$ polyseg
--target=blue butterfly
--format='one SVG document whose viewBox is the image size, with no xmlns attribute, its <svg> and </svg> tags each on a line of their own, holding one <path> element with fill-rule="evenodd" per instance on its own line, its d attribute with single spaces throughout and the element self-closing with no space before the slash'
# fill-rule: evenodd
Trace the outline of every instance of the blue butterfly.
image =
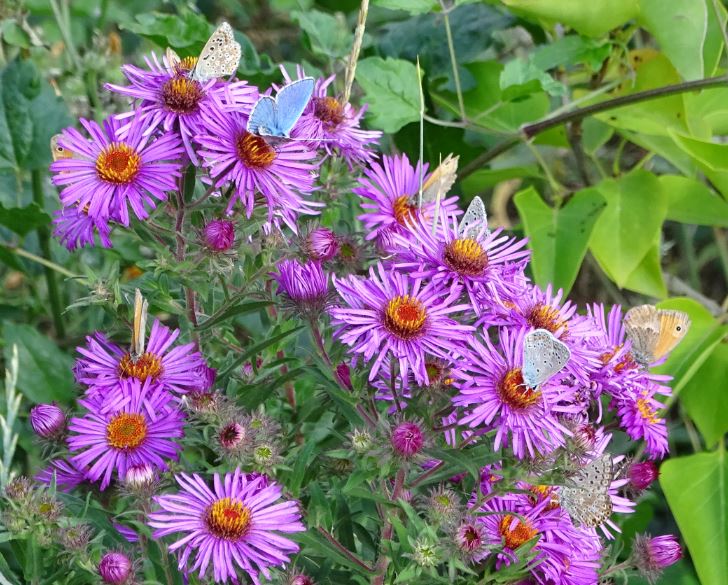
<svg viewBox="0 0 728 585">
<path fill-rule="evenodd" d="M 247 123 L 247 131 L 264 137 L 283 138 L 290 138 L 290 132 L 297 122 L 308 104 L 313 92 L 315 84 L 314 78 L 307 77 L 295 81 L 285 86 L 279 90 L 275 98 L 268 96 L 261 96 L 254 106 Z"/>
</svg>

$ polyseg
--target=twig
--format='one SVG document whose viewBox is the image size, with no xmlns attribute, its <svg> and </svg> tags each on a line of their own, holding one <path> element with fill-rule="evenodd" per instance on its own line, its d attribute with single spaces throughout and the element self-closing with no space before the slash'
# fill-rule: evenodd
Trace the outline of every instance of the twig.
<svg viewBox="0 0 728 585">
<path fill-rule="evenodd" d="M 687 283 L 682 280 L 678 277 L 671 274 L 665 274 L 665 278 L 666 284 L 670 292 L 688 297 L 699 302 L 715 316 L 721 315 L 724 312 L 719 304 L 693 288 Z"/>
<path fill-rule="evenodd" d="M 552 128 L 609 110 L 657 98 L 710 88 L 728 85 L 728 76 L 718 76 L 704 79 L 679 83 L 651 89 L 617 97 L 557 115 L 552 115 L 541 121 L 522 126 L 519 133 L 506 139 L 477 157 L 461 170 L 458 176 L 461 180 L 504 152 L 509 150 L 525 139 L 531 138 Z"/>
<path fill-rule="evenodd" d="M 62 316 L 63 308 L 55 274 L 52 268 L 44 263 L 44 270 L 53 321 L 56 334 L 59 339 L 65 337 L 65 329 Z M 42 172 L 36 169 L 31 172 L 31 176 L 33 199 L 37 206 L 42 210 L 44 209 L 44 201 L 43 178 Z M 38 237 L 41 250 L 44 257 L 52 264 L 52 260 L 50 242 L 50 231 L 46 225 L 37 228 Z"/>
<path fill-rule="evenodd" d="M 364 562 L 360 558 L 350 551 L 342 544 L 330 533 L 321 527 L 317 527 L 317 529 L 322 536 L 335 547 L 345 556 L 350 560 L 368 572 L 373 573 L 374 569 Z"/>
<path fill-rule="evenodd" d="M 376 565 L 374 570 L 376 573 L 371 582 L 372 585 L 384 585 L 385 576 L 390 561 L 389 557 L 383 549 L 385 542 L 391 540 L 393 533 L 393 524 L 388 519 L 383 526 L 381 533 L 379 544 L 379 554 Z M 391 502 L 396 502 L 404 486 L 405 472 L 404 467 L 400 467 L 395 478 L 395 484 L 390 499 Z"/>
<path fill-rule="evenodd" d="M 363 40 L 367 15 L 368 13 L 369 0 L 362 0 L 358 16 L 357 26 L 355 30 L 354 38 L 352 48 L 347 66 L 345 78 L 345 86 L 343 98 L 343 105 L 347 104 L 349 101 L 352 87 L 355 76 L 356 68 Z"/>
<path fill-rule="evenodd" d="M 440 0 L 440 5 L 442 10 L 446 32 L 449 54 L 451 62 L 451 66 L 453 71 L 453 78 L 457 96 L 461 121 L 466 121 L 466 115 L 463 94 L 460 80 L 457 60 L 449 18 L 449 14 L 452 8 L 447 6 L 444 0 Z"/>
</svg>

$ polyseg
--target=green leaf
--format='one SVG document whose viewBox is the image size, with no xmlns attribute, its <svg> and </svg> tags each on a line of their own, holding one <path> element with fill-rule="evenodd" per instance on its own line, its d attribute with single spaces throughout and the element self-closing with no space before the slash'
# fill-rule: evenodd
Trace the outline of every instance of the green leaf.
<svg viewBox="0 0 728 585">
<path fill-rule="evenodd" d="M 221 373 L 219 377 L 221 380 L 226 378 L 232 371 L 249 359 L 260 353 L 265 349 L 273 345 L 278 343 L 284 339 L 301 330 L 304 326 L 298 326 L 263 340 L 247 349 L 242 355 L 237 358 Z"/>
<path fill-rule="evenodd" d="M 48 225 L 51 220 L 50 216 L 44 212 L 34 203 L 26 207 L 6 208 L 0 203 L 0 225 L 4 226 L 20 236 L 24 236 L 31 231 L 39 227 Z"/>
<path fill-rule="evenodd" d="M 509 101 L 528 95 L 541 89 L 552 96 L 566 95 L 567 90 L 566 86 L 555 79 L 543 69 L 538 67 L 531 59 L 526 60 L 518 58 L 507 63 L 500 76 L 500 85 L 503 99 Z"/>
<path fill-rule="evenodd" d="M 541 45 L 532 53 L 531 57 L 535 65 L 544 70 L 549 70 L 557 67 L 574 65 L 580 63 L 585 63 L 595 70 L 601 67 L 604 60 L 608 58 L 611 50 L 611 43 L 607 40 L 597 40 L 576 35 L 567 35 L 547 44 Z"/>
<path fill-rule="evenodd" d="M 208 329 L 231 318 L 258 311 L 273 304 L 271 301 L 254 301 L 246 303 L 235 304 L 218 315 L 212 317 L 200 324 L 197 328 L 200 331 Z"/>
<path fill-rule="evenodd" d="M 384 59 L 377 57 L 370 57 L 359 62 L 356 73 L 357 79 L 366 93 L 366 100 L 369 105 L 369 122 L 374 126 L 386 132 L 393 133 L 399 130 L 402 126 L 419 120 L 420 116 L 419 79 L 415 65 L 407 61 L 396 59 Z"/>
<path fill-rule="evenodd" d="M 333 561 L 341 565 L 356 571 L 358 573 L 368 574 L 368 572 L 345 556 L 335 547 L 331 544 L 320 534 L 313 529 L 311 529 L 306 532 L 292 534 L 290 538 L 301 544 L 306 550 L 313 554 Z"/>
<path fill-rule="evenodd" d="M 7 364 L 9 361 L 13 345 L 17 345 L 19 361 L 18 389 L 34 403 L 44 403 L 55 401 L 68 404 L 76 395 L 76 388 L 72 374 L 73 358 L 63 352 L 49 339 L 29 325 L 7 322 L 3 323 L 4 348 L 4 356 Z"/>
<path fill-rule="evenodd" d="M 291 13 L 291 17 L 301 28 L 305 33 L 313 53 L 331 58 L 340 58 L 345 56 L 350 52 L 352 41 L 352 36 L 343 14 L 337 12 L 337 16 L 314 10 L 308 10 L 304 12 L 298 11 Z"/>
<path fill-rule="evenodd" d="M 728 203 L 722 198 L 718 196 L 702 182 L 686 177 L 674 175 L 663 175 L 659 177 L 668 200 L 667 219 L 684 223 L 702 225 L 728 227 Z"/>
<path fill-rule="evenodd" d="M 151 12 L 135 15 L 135 21 L 124 21 L 119 24 L 120 28 L 133 32 L 151 40 L 160 47 L 170 47 L 174 49 L 193 47 L 201 49 L 214 29 L 201 14 L 187 10 L 183 10 L 178 14 L 170 14 L 158 12 Z"/>
<path fill-rule="evenodd" d="M 667 2 L 660 0 L 640 0 L 640 22 L 656 40 L 662 50 L 685 80 L 696 80 L 712 73 L 705 73 L 704 47 L 708 31 L 708 19 L 716 13 L 706 5 L 706 0 L 671 0 Z"/>
<path fill-rule="evenodd" d="M 586 190 L 578 192 L 562 208 L 551 208 L 541 198 L 532 186 L 514 196 L 514 201 L 524 225 L 532 255 L 532 266 L 536 282 L 540 286 L 544 287 L 551 282 L 556 288 L 563 288 L 566 295 L 572 287 L 584 257 L 594 225 L 606 205 L 603 197 L 595 190 Z"/>
<path fill-rule="evenodd" d="M 596 222 L 590 242 L 590 248 L 603 270 L 621 287 L 625 286 L 630 276 L 639 266 L 647 254 L 654 246 L 659 245 L 661 228 L 667 209 L 666 197 L 657 178 L 648 172 L 637 170 L 617 179 L 605 179 L 592 189 L 600 193 L 607 202 L 607 206 Z"/>
<path fill-rule="evenodd" d="M 515 13 L 552 24 L 560 23 L 572 28 L 585 35 L 595 37 L 603 36 L 611 30 L 625 23 L 635 17 L 639 11 L 639 3 L 634 0 L 591 0 L 587 3 L 583 0 L 501 0 L 505 5 Z"/>
<path fill-rule="evenodd" d="M 430 0 L 374 0 L 373 5 L 393 10 L 402 10 L 407 12 L 412 15 L 419 14 L 424 14 L 432 11 L 437 6 L 437 2 Z"/>
<path fill-rule="evenodd" d="M 661 466 L 660 482 L 670 508 L 675 518 L 689 550 L 701 583 L 705 585 L 728 585 L 728 465 L 724 448 L 720 447 L 717 451 L 670 459 Z"/>
<path fill-rule="evenodd" d="M 728 430 L 728 394 L 725 390 L 725 375 L 728 370 L 728 345 L 724 342 L 717 344 L 702 365 L 685 385 L 680 395 L 681 403 L 703 436 L 706 445 L 713 446 L 719 441 L 723 440 L 723 436 Z"/>
<path fill-rule="evenodd" d="M 655 243 L 648 251 L 638 265 L 627 277 L 624 283 L 624 288 L 649 296 L 661 299 L 667 297 L 667 291 L 662 272 L 660 250 L 659 243 Z"/>
<path fill-rule="evenodd" d="M 461 189 L 464 196 L 474 196 L 505 181 L 512 179 L 539 178 L 543 176 L 538 166 L 526 166 L 480 169 L 470 174 L 461 181 Z"/>
</svg>

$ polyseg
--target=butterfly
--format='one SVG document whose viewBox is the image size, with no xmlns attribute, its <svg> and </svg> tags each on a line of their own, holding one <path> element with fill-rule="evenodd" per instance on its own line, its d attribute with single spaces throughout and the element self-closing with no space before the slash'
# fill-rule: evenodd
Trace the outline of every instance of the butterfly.
<svg viewBox="0 0 728 585">
<path fill-rule="evenodd" d="M 304 111 L 313 93 L 315 83 L 313 77 L 307 77 L 292 82 L 279 90 L 275 98 L 268 96 L 262 96 L 255 104 L 248 120 L 247 127 L 248 132 L 265 137 L 280 138 L 290 138 L 290 132 Z"/>
<path fill-rule="evenodd" d="M 211 79 L 230 76 L 236 72 L 241 58 L 242 50 L 240 44 L 235 41 L 233 30 L 227 22 L 223 22 L 213 33 L 204 46 L 190 75 L 191 79 L 200 82 L 204 82 Z M 165 52 L 170 67 L 177 71 L 182 61 L 175 51 L 168 47 Z"/>
<path fill-rule="evenodd" d="M 570 481 L 573 485 L 561 487 L 559 491 L 559 505 L 567 512 L 574 522 L 584 526 L 595 527 L 601 524 L 608 519 L 612 512 L 613 506 L 608 490 L 613 478 L 614 472 L 612 459 L 610 455 L 605 453 L 580 469 Z"/>
<path fill-rule="evenodd" d="M 73 152 L 59 144 L 59 140 L 62 136 L 61 134 L 57 134 L 52 136 L 50 140 L 50 144 L 51 154 L 54 162 L 59 160 L 63 160 L 72 158 L 76 158 L 76 156 Z"/>
<path fill-rule="evenodd" d="M 441 198 L 449 192 L 456 180 L 459 157 L 449 154 L 440 164 L 424 183 L 422 187 L 422 203 L 431 202 Z"/>
<path fill-rule="evenodd" d="M 548 331 L 544 329 L 537 329 L 525 335 L 523 349 L 523 363 L 522 372 L 524 383 L 531 388 L 535 388 L 561 370 L 569 360 L 571 355 L 570 351 L 564 343 L 557 339 Z"/>
<path fill-rule="evenodd" d="M 135 293 L 134 314 L 134 319 L 130 351 L 130 356 L 134 362 L 144 355 L 145 351 L 146 331 L 146 324 L 148 313 L 148 301 L 144 298 L 139 289 L 136 289 Z"/>
<path fill-rule="evenodd" d="M 655 362 L 673 350 L 684 337 L 689 329 L 691 321 L 688 315 L 682 311 L 672 310 L 661 310 L 651 305 L 641 305 L 628 310 L 624 318 L 625 331 L 632 346 L 632 354 L 637 362 L 644 366 Z"/>
<path fill-rule="evenodd" d="M 479 196 L 475 196 L 469 205 L 463 218 L 459 221 L 457 234 L 460 239 L 474 238 L 480 235 L 481 229 L 485 227 L 484 233 L 487 235 L 490 231 L 487 227 L 487 215 L 483 201 Z"/>
</svg>

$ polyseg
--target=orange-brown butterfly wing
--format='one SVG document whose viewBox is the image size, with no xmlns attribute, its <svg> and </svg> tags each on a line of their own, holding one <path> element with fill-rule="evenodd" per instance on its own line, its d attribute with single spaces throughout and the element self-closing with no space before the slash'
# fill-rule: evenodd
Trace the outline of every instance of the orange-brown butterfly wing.
<svg viewBox="0 0 728 585">
<path fill-rule="evenodd" d="M 657 312 L 660 323 L 659 337 L 654 349 L 654 355 L 657 360 L 672 351 L 685 336 L 690 328 L 691 321 L 688 315 L 682 311 L 672 310 L 661 310 Z"/>
<path fill-rule="evenodd" d="M 52 157 L 54 162 L 60 160 L 68 159 L 73 157 L 73 153 L 59 144 L 60 134 L 55 134 L 57 135 L 52 136 L 50 141 L 50 145 Z"/>
</svg>

